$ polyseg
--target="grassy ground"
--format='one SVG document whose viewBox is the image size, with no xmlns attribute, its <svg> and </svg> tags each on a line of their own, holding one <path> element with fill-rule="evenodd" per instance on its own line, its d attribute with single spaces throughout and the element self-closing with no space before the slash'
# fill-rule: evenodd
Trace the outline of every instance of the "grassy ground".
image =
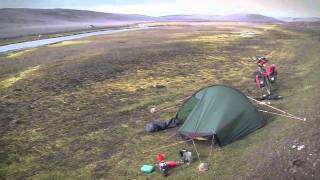
<svg viewBox="0 0 320 180">
<path fill-rule="evenodd" d="M 10 179 L 162 179 L 159 171 L 148 175 L 139 173 L 140 165 L 147 163 L 155 163 L 156 152 L 143 154 L 142 151 L 181 140 L 178 136 L 171 136 L 177 129 L 151 134 L 144 132 L 144 124 L 155 118 L 167 119 L 175 115 L 175 109 L 157 114 L 151 114 L 147 111 L 151 105 L 168 106 L 206 85 L 219 83 L 231 85 L 252 96 L 258 95 L 251 75 L 256 65 L 248 60 L 250 56 L 264 55 L 279 66 L 280 76 L 276 92 L 284 96 L 283 100 L 273 102 L 274 105 L 295 114 L 308 117 L 306 123 L 273 116 L 266 116 L 267 125 L 239 141 L 213 151 L 213 155 L 209 157 L 209 149 L 207 144 L 197 143 L 201 160 L 210 162 L 210 171 L 203 173 L 197 170 L 198 161 L 188 166 L 182 166 L 172 170 L 169 179 L 260 179 L 316 178 L 320 170 L 319 133 L 319 102 L 319 73 L 317 69 L 320 62 L 319 50 L 320 44 L 318 31 L 302 28 L 298 25 L 283 25 L 234 23 L 199 23 L 198 26 L 176 24 L 151 30 L 130 32 L 111 35 L 99 36 L 7 54 L 0 55 L 0 147 L 0 177 Z M 178 159 L 177 151 L 184 146 L 192 150 L 192 143 L 161 150 L 173 161 Z M 292 145 L 306 145 L 303 150 L 297 151 Z"/>
</svg>

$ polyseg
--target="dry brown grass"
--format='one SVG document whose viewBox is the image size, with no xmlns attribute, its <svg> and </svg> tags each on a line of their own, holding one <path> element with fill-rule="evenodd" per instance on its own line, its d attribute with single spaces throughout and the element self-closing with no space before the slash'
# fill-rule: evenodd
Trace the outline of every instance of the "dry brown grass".
<svg viewBox="0 0 320 180">
<path fill-rule="evenodd" d="M 141 154 L 141 151 L 157 145 L 160 140 L 169 136 L 174 130 L 153 134 L 145 134 L 144 129 L 145 123 L 156 117 L 147 112 L 150 105 L 166 106 L 193 93 L 197 89 L 210 84 L 221 83 L 235 86 L 245 93 L 256 94 L 255 85 L 252 81 L 251 73 L 255 68 L 255 64 L 249 61 L 249 57 L 255 55 L 265 55 L 278 64 L 281 73 L 290 73 L 295 77 L 309 76 L 309 71 L 314 65 L 314 61 L 310 61 L 297 74 L 282 67 L 282 61 L 295 60 L 297 45 L 307 38 L 306 32 L 296 32 L 292 30 L 285 30 L 278 25 L 271 25 L 240 23 L 178 23 L 162 24 L 160 29 L 147 30 L 92 37 L 78 41 L 40 47 L 33 51 L 9 58 L 5 55 L 0 56 L 0 82 L 11 85 L 0 89 L 0 116 L 2 120 L 0 125 L 1 143 L 4 148 L 0 152 L 1 163 L 0 168 L 3 177 L 23 179 L 28 178 L 43 179 L 51 177 L 58 178 L 81 179 L 116 177 L 122 179 L 149 178 L 140 174 L 138 170 L 141 164 L 154 162 L 154 154 Z M 234 143 L 213 154 L 212 159 L 212 170 L 205 174 L 200 174 L 196 170 L 196 163 L 188 167 L 177 168 L 173 171 L 172 178 L 180 178 L 229 179 L 244 175 L 256 164 L 250 164 L 252 154 L 259 152 L 263 154 L 264 141 L 274 140 L 285 135 L 278 129 L 295 127 L 294 123 L 283 121 L 278 125 L 272 122 L 266 127 L 240 141 Z M 169 158 L 176 159 L 176 153 L 179 147 L 165 150 Z M 199 144 L 201 156 L 206 160 L 208 150 L 206 145 Z M 175 108 L 168 112 L 158 115 L 164 119 L 172 117 L 175 113 Z M 289 96 L 291 91 L 282 87 L 277 91 Z M 315 85 L 308 85 L 307 91 L 316 89 Z M 153 173 L 150 178 L 160 178 L 159 173 Z M 168 143 L 177 141 L 179 137 L 173 137 Z M 295 109 L 280 102 L 279 106 Z M 292 83 L 284 83 L 288 88 L 292 87 Z M 37 66 L 35 71 L 24 73 Z M 14 76 L 15 82 L 9 81 Z M 254 35 L 243 35 L 249 32 Z M 298 63 L 291 67 L 297 68 Z M 36 71 L 36 76 L 31 75 Z"/>
</svg>

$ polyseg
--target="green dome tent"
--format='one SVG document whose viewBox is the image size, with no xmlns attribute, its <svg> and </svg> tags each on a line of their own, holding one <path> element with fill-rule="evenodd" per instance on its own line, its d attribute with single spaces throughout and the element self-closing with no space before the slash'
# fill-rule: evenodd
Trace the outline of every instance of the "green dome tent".
<svg viewBox="0 0 320 180">
<path fill-rule="evenodd" d="M 208 137 L 216 137 L 221 146 L 232 142 L 254 131 L 263 125 L 263 121 L 255 106 L 251 103 L 247 97 L 238 90 L 234 89 L 234 88 L 222 85 L 214 85 L 202 89 L 198 91 L 189 98 L 178 111 L 176 117 L 179 122 L 184 122 L 179 131 L 182 136 L 187 138 Z"/>
</svg>

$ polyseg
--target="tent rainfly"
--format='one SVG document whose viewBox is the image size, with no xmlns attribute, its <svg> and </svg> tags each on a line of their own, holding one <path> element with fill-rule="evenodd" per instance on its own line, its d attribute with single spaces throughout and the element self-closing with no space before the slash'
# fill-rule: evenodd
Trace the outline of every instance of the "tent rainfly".
<svg viewBox="0 0 320 180">
<path fill-rule="evenodd" d="M 205 137 L 209 138 L 215 137 L 220 144 L 221 145 L 225 145 L 234 141 L 250 133 L 263 126 L 263 120 L 256 108 L 245 95 L 238 90 L 228 86 L 222 85 L 213 85 L 199 90 L 186 101 L 178 111 L 176 117 L 179 122 L 183 124 L 179 130 L 180 135 L 186 138 L 194 138 Z"/>
</svg>

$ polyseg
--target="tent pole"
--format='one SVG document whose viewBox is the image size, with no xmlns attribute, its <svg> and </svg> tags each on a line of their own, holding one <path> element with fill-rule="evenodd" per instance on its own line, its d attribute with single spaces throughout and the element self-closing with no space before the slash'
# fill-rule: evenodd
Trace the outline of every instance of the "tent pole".
<svg viewBox="0 0 320 180">
<path fill-rule="evenodd" d="M 199 160 L 200 162 L 201 163 L 202 163 L 200 157 L 200 156 L 198 152 L 195 144 L 193 139 L 191 139 L 196 152 Z"/>
<path fill-rule="evenodd" d="M 211 158 L 213 152 L 213 144 L 214 144 L 214 133 L 213 133 L 212 140 L 211 140 L 211 147 L 210 147 L 209 156 L 208 159 Z M 208 161 L 211 162 L 211 161 Z M 212 160 L 210 159 L 210 160 Z"/>
</svg>

